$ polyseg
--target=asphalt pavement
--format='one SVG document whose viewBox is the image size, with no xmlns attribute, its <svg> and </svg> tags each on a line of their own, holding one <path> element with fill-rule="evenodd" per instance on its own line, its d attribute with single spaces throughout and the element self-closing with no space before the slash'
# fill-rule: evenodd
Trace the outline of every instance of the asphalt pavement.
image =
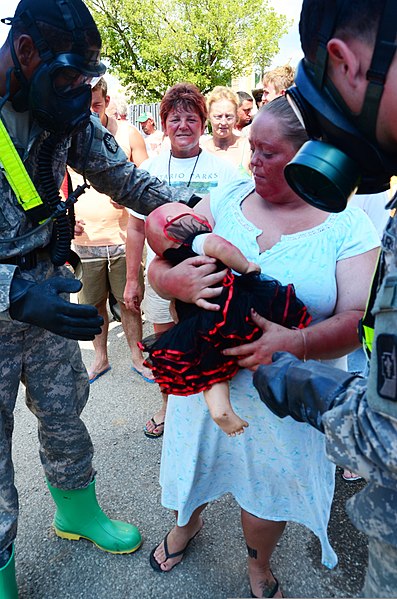
<svg viewBox="0 0 397 599">
<path fill-rule="evenodd" d="M 169 573 L 154 573 L 149 564 L 149 553 L 173 525 L 173 514 L 161 506 L 158 480 L 162 440 L 146 438 L 142 431 L 143 425 L 159 406 L 160 395 L 156 385 L 146 383 L 132 371 L 127 345 L 121 326 L 112 322 L 109 337 L 109 354 L 112 370 L 92 384 L 90 398 L 82 416 L 91 434 L 95 449 L 94 464 L 97 471 L 97 492 L 100 504 L 110 517 L 130 521 L 139 527 L 143 537 L 143 545 L 136 553 L 129 555 L 112 555 L 103 552 L 87 541 L 69 541 L 58 538 L 51 528 L 54 506 L 45 482 L 38 454 L 37 421 L 24 404 L 24 389 L 21 385 L 16 408 L 13 453 L 20 504 L 19 530 L 15 546 L 17 578 L 20 599 L 219 599 L 249 597 L 250 592 L 246 567 L 246 549 L 240 525 L 239 509 L 233 498 L 228 495 L 211 504 L 204 513 L 205 527 L 191 545 L 184 561 Z M 321 565 L 320 543 L 306 527 L 290 523 L 275 552 L 272 566 L 286 597 L 360 597 L 367 557 L 366 538 L 352 527 L 345 513 L 344 505 L 347 498 L 363 487 L 363 482 L 345 483 L 337 470 L 336 491 L 329 531 L 330 540 L 339 558 L 339 565 L 332 572 Z M 88 367 L 93 356 L 92 343 L 81 343 L 83 358 Z"/>
</svg>

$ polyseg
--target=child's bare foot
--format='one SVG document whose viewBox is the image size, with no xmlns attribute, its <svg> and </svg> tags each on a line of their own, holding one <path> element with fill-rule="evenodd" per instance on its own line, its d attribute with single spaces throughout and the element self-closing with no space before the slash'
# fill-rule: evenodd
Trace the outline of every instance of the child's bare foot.
<svg viewBox="0 0 397 599">
<path fill-rule="evenodd" d="M 241 419 L 238 415 L 231 411 L 229 412 L 224 412 L 221 414 L 211 414 L 212 418 L 216 423 L 224 432 L 230 436 L 235 436 L 235 435 L 243 433 L 245 428 L 249 426 L 247 422 Z"/>
</svg>

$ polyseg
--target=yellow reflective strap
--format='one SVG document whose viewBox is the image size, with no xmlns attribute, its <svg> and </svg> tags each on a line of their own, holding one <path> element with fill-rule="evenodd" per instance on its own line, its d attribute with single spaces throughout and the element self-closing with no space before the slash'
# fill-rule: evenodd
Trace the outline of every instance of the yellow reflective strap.
<svg viewBox="0 0 397 599">
<path fill-rule="evenodd" d="M 369 352 L 372 352 L 372 348 L 374 337 L 374 328 L 373 328 L 369 326 L 363 325 L 363 344 L 368 351 L 369 349 Z"/>
<path fill-rule="evenodd" d="M 6 177 L 20 204 L 25 211 L 34 208 L 43 204 L 41 199 L 16 149 L 1 118 L 0 121 L 0 163 L 2 164 Z"/>
</svg>

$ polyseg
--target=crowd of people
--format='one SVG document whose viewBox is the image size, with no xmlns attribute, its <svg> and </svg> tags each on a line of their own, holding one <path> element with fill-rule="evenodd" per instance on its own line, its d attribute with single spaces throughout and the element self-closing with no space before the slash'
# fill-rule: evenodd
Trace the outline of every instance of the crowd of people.
<svg viewBox="0 0 397 599">
<path fill-rule="evenodd" d="M 142 428 L 147 438 L 163 438 L 160 478 L 163 506 L 176 512 L 175 525 L 147 556 L 154 571 L 168 573 L 184 558 L 187 548 L 202 528 L 207 504 L 231 492 L 241 509 L 242 529 L 248 552 L 248 576 L 252 597 L 283 597 L 282 583 L 272 571 L 272 555 L 289 521 L 304 525 L 320 539 L 322 565 L 334 569 L 338 559 L 327 535 L 335 484 L 335 464 L 342 466 L 345 481 L 368 480 L 366 494 L 353 499 L 352 517 L 357 527 L 370 529 L 370 557 L 364 596 L 394 597 L 397 591 L 395 505 L 396 342 L 393 327 L 394 224 L 388 224 L 379 263 L 380 236 L 389 214 L 385 184 L 395 172 L 390 155 L 395 145 L 393 83 L 386 84 L 373 117 L 375 91 L 366 95 L 373 45 L 387 34 L 388 2 L 359 1 L 369 22 L 352 25 L 357 13 L 347 2 L 329 27 L 325 0 L 304 0 L 300 28 L 305 59 L 297 73 L 289 64 L 264 73 L 261 96 L 217 85 L 206 97 L 193 83 L 172 84 L 160 101 L 160 128 L 149 111 L 139 114 L 136 127 L 128 123 L 126 103 L 110 100 L 100 56 L 101 38 L 89 11 L 81 0 L 50 0 L 41 6 L 33 0 L 21 0 L 12 19 L 9 37 L 0 51 L 0 147 L 13 147 L 13 152 L 1 151 L 0 187 L 4 201 L 0 209 L 0 320 L 2 385 L 0 389 L 0 491 L 0 598 L 17 598 L 14 549 L 19 508 L 11 454 L 14 400 L 21 380 L 26 388 L 27 405 L 39 420 L 40 454 L 49 490 L 56 505 L 53 527 L 59 537 L 90 540 L 101 549 L 114 553 L 134 553 L 143 542 L 136 526 L 109 519 L 96 502 L 92 439 L 80 417 L 91 387 L 111 370 L 111 350 L 108 346 L 109 300 L 117 302 L 134 375 L 159 388 L 161 403 Z M 369 204 L 354 197 L 350 204 L 334 210 L 332 193 L 339 194 L 341 185 L 327 186 L 329 210 L 313 188 L 315 166 L 306 156 L 321 109 L 307 91 L 320 72 L 310 65 L 325 59 L 318 89 L 329 79 L 326 94 L 334 99 L 324 109 L 324 139 L 359 159 L 336 115 L 339 110 L 357 115 L 364 104 L 366 119 L 356 119 L 357 137 L 374 158 L 372 164 L 358 161 L 362 178 L 356 180 Z M 369 330 L 368 312 L 384 319 L 373 340 L 369 392 L 364 384 L 368 361 L 360 349 L 359 327 Z M 93 340 L 94 360 L 85 371 L 77 341 Z M 379 301 L 366 306 L 377 264 Z M 291 181 L 283 172 L 301 155 Z M 295 174 L 307 161 L 313 178 Z M 316 50 L 326 34 L 328 43 L 325 54 Z M 154 333 L 143 337 L 142 317 Z M 353 355 L 361 364 L 347 372 Z M 81 271 L 81 282 L 74 278 L 71 267 Z M 77 293 L 77 303 L 68 301 L 68 293 Z M 35 203 L 25 195 L 26 181 Z M 394 75 L 397 58 L 390 58 Z"/>
</svg>

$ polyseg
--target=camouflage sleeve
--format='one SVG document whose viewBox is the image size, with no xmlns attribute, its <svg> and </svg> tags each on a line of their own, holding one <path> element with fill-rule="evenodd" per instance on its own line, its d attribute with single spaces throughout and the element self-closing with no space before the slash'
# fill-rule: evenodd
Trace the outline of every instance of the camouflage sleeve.
<svg viewBox="0 0 397 599">
<path fill-rule="evenodd" d="M 138 169 L 134 164 L 128 161 L 125 154 L 114 138 L 106 129 L 102 127 L 97 118 L 92 117 L 90 126 L 84 131 L 73 137 L 68 156 L 68 164 L 79 173 L 85 176 L 96 190 L 109 196 L 117 203 L 132 209 L 140 214 L 147 215 L 155 208 L 167 202 L 176 201 L 187 203 L 192 195 L 192 191 L 188 189 L 173 189 L 143 170 Z"/>
<path fill-rule="evenodd" d="M 342 397 L 338 398 L 336 407 L 323 414 L 322 421 L 325 429 L 327 454 L 334 463 L 357 472 L 366 479 L 377 483 L 383 486 L 389 486 L 392 479 L 394 487 L 397 476 L 397 420 L 390 416 L 384 415 L 371 409 L 368 404 L 366 387 L 359 383 L 352 383 Z"/>
<path fill-rule="evenodd" d="M 17 267 L 13 265 L 0 264 L 0 320 L 4 321 L 4 320 L 8 321 L 12 320 L 8 313 L 9 305 L 9 295 L 11 284 L 15 271 Z"/>
</svg>

